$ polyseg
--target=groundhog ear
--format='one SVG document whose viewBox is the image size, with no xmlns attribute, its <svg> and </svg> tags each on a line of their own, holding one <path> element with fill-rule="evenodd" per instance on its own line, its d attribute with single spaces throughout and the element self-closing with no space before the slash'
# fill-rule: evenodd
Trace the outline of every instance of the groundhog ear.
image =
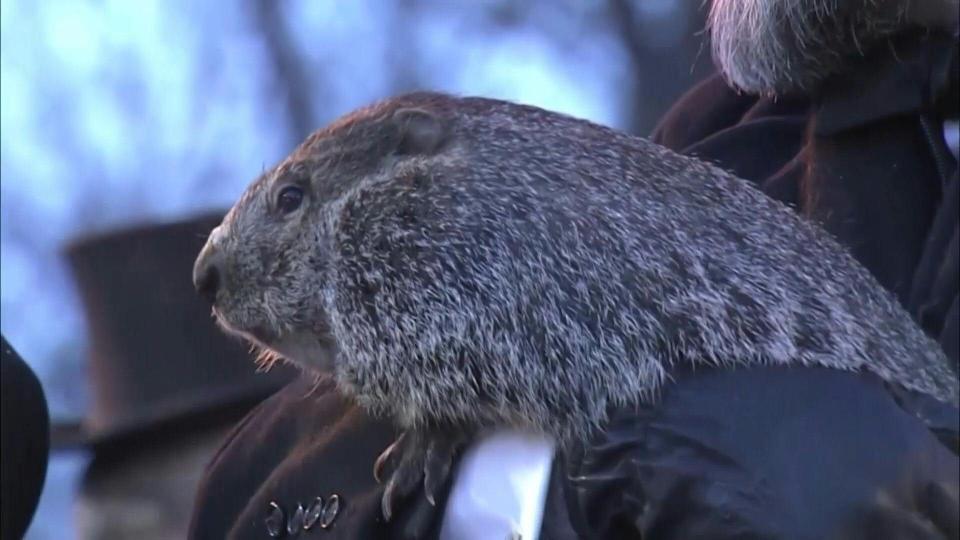
<svg viewBox="0 0 960 540">
<path fill-rule="evenodd" d="M 448 138 L 448 131 L 446 123 L 440 118 L 429 112 L 421 109 L 404 108 L 396 111 L 392 116 L 392 120 L 399 136 L 397 143 L 396 152 L 402 155 L 433 154 L 442 148 Z"/>
</svg>

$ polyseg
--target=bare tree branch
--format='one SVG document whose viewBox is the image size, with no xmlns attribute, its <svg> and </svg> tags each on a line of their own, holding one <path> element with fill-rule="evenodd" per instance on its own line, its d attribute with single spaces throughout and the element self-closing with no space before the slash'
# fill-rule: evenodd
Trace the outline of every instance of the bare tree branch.
<svg viewBox="0 0 960 540">
<path fill-rule="evenodd" d="M 291 147 L 300 143 L 316 126 L 317 116 L 313 106 L 312 92 L 313 86 L 304 69 L 304 63 L 292 40 L 282 12 L 282 3 L 274 0 L 256 0 L 254 9 L 253 18 L 263 37 L 274 70 L 275 78 L 274 82 L 278 87 L 285 101 L 285 106 L 290 132 Z"/>
<path fill-rule="evenodd" d="M 419 63 L 419 51 L 415 48 L 416 38 L 416 23 L 420 6 L 419 0 L 396 0 L 393 7 L 394 12 L 389 19 L 389 27 L 391 46 L 387 53 L 388 60 L 387 64 L 390 71 L 390 92 L 396 94 L 420 89 Z"/>
<path fill-rule="evenodd" d="M 630 102 L 629 131 L 646 136 L 676 98 L 706 71 L 706 66 L 699 54 L 700 48 L 700 37 L 693 32 L 683 37 L 677 45 L 668 48 L 652 46 L 644 38 L 644 18 L 638 16 L 635 9 L 635 0 L 609 0 L 610 14 L 631 60 L 633 72 L 633 95 Z M 678 2 L 680 12 L 677 16 L 689 20 L 698 16 L 698 2 Z"/>
</svg>

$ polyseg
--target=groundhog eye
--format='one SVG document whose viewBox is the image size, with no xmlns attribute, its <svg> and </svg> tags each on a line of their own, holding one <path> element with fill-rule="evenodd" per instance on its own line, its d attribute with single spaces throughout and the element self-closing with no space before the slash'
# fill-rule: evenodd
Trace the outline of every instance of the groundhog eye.
<svg viewBox="0 0 960 540">
<path fill-rule="evenodd" d="M 277 197 L 277 207 L 280 212 L 284 214 L 290 213 L 298 209 L 302 202 L 303 198 L 303 190 L 296 186 L 285 186 L 279 193 Z"/>
</svg>

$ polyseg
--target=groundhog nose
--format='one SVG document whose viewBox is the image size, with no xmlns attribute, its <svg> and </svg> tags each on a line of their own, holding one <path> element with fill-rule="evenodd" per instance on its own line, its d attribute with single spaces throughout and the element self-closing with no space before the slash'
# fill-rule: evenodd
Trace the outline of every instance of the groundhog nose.
<svg viewBox="0 0 960 540">
<path fill-rule="evenodd" d="M 211 304 L 216 302 L 217 294 L 221 286 L 222 280 L 222 261 L 216 249 L 212 249 L 210 245 L 206 245 L 196 260 L 193 272 L 193 281 L 195 288 L 201 297 Z"/>
</svg>

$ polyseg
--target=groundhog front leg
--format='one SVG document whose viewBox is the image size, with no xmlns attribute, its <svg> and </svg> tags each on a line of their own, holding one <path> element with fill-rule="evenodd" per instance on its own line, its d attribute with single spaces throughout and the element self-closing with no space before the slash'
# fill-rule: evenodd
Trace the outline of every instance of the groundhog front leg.
<svg viewBox="0 0 960 540">
<path fill-rule="evenodd" d="M 431 505 L 436 505 L 435 495 L 447 480 L 456 454 L 466 443 L 469 436 L 462 430 L 407 430 L 379 456 L 374 465 L 374 476 L 378 483 L 388 479 L 382 498 L 382 510 L 385 520 L 390 521 L 397 501 L 414 492 L 422 480 L 426 498 Z"/>
</svg>

